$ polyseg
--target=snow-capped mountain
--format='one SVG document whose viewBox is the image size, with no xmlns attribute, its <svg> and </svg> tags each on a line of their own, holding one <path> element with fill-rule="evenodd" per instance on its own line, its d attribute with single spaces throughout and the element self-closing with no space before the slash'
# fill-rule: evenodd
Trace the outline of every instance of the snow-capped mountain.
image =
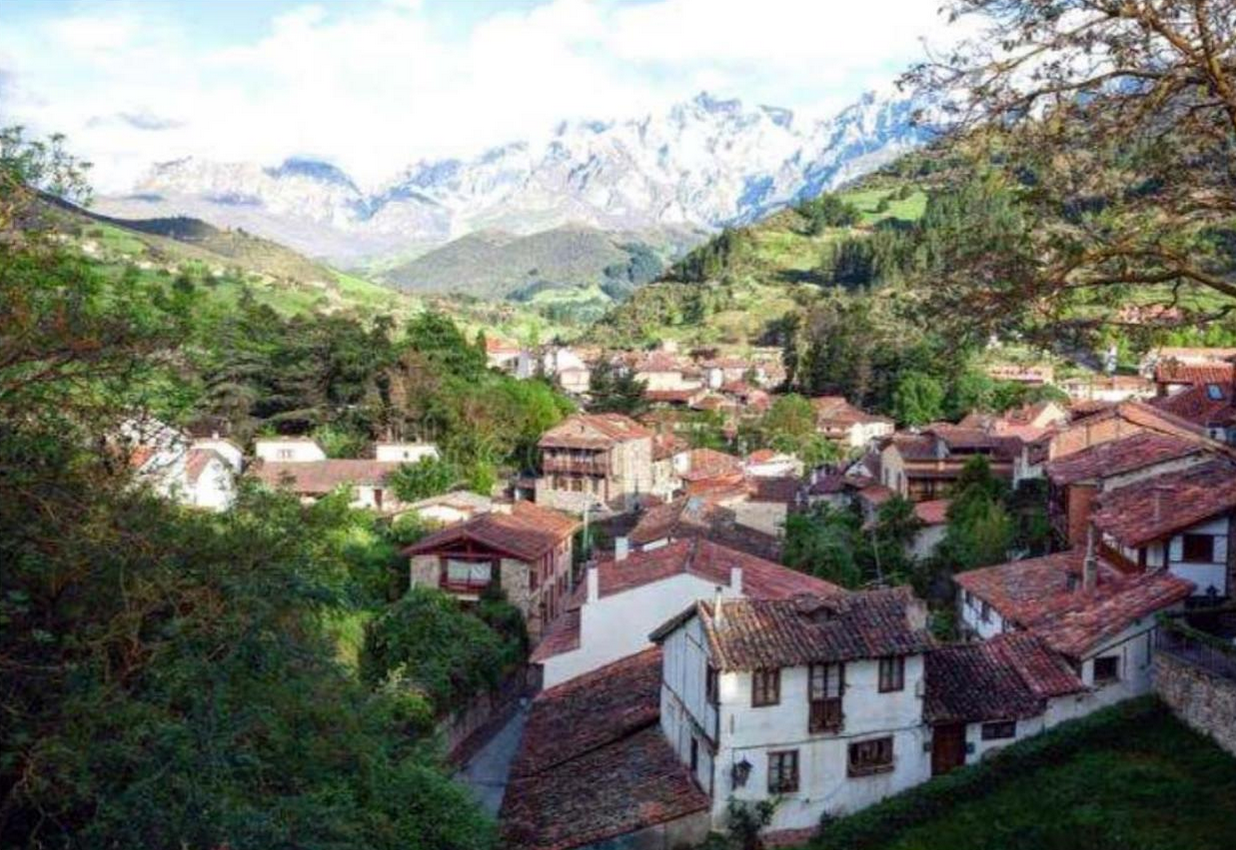
<svg viewBox="0 0 1236 850">
<path fill-rule="evenodd" d="M 525 234 L 573 223 L 609 230 L 712 228 L 754 220 L 781 205 L 812 195 L 865 173 L 925 140 L 927 131 L 910 123 L 916 105 L 904 97 L 869 95 L 829 119 L 804 123 L 788 110 L 766 106 L 749 107 L 703 93 L 660 114 L 613 122 L 586 121 L 562 122 L 545 140 L 505 144 L 473 158 L 418 162 L 384 185 L 365 191 L 337 167 L 313 160 L 291 159 L 276 167 L 184 159 L 154 165 L 129 196 L 100 199 L 99 207 L 111 214 L 133 216 L 188 214 L 222 225 L 243 227 L 312 254 L 346 262 L 396 253 L 411 254 L 483 228 Z"/>
</svg>

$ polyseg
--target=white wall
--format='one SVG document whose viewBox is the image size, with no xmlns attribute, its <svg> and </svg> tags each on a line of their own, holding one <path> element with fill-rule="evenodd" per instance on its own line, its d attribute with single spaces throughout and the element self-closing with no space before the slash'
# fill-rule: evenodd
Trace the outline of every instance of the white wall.
<svg viewBox="0 0 1236 850">
<path fill-rule="evenodd" d="M 718 585 L 693 575 L 681 574 L 619 593 L 587 601 L 580 609 L 580 647 L 576 650 L 554 656 L 543 662 L 543 685 L 547 688 L 651 647 L 648 636 L 655 629 L 690 606 L 696 600 L 713 598 Z M 722 586 L 723 597 L 730 598 L 741 595 L 728 586 Z"/>
<path fill-rule="evenodd" d="M 376 443 L 375 448 L 375 460 L 380 461 L 415 463 L 425 457 L 437 458 L 439 454 L 435 445 L 420 443 Z"/>
<path fill-rule="evenodd" d="M 317 443 L 310 440 L 299 439 L 291 440 L 272 438 L 255 439 L 254 448 L 256 457 L 263 460 L 278 462 L 313 462 L 327 459 L 325 453 Z"/>
<path fill-rule="evenodd" d="M 857 810 L 930 778 L 930 755 L 923 746 L 930 736 L 922 721 L 923 657 L 914 655 L 905 660 L 905 689 L 890 693 L 878 692 L 878 663 L 873 659 L 846 664 L 846 686 L 843 698 L 844 728 L 837 734 L 809 734 L 808 675 L 806 666 L 781 670 L 781 698 L 778 706 L 755 708 L 751 707 L 751 673 L 726 673 L 721 678 L 721 744 L 717 755 L 716 792 L 713 797 L 714 824 L 724 824 L 726 801 L 731 792 L 739 800 L 756 801 L 769 797 L 767 769 L 769 752 L 796 749 L 799 754 L 799 791 L 784 795 L 769 829 L 794 829 L 814 827 L 824 812 L 838 814 Z M 847 776 L 849 744 L 892 735 L 894 742 L 894 770 L 859 778 Z M 744 760 L 753 766 L 745 786 L 733 789 L 731 766 Z"/>
<path fill-rule="evenodd" d="M 993 606 L 989 606 L 989 615 L 986 623 L 982 618 L 982 611 L 983 601 L 976 595 L 970 595 L 963 589 L 959 587 L 957 596 L 959 615 L 963 625 L 983 639 L 988 639 L 1005 631 L 1005 624 L 1000 614 Z"/>
<path fill-rule="evenodd" d="M 226 439 L 212 438 L 201 438 L 193 441 L 192 448 L 212 450 L 220 454 L 234 471 L 238 473 L 242 470 L 244 458 L 242 450 L 237 445 Z"/>
</svg>

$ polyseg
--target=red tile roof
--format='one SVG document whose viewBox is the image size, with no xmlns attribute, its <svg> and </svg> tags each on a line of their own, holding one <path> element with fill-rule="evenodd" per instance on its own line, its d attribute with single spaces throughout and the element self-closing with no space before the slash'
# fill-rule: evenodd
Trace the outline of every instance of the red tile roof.
<svg viewBox="0 0 1236 850">
<path fill-rule="evenodd" d="M 189 482 L 196 483 L 211 461 L 215 460 L 222 464 L 230 470 L 230 465 L 223 456 L 213 449 L 193 448 L 186 453 L 186 476 Z"/>
<path fill-rule="evenodd" d="M 733 455 L 707 448 L 697 448 L 689 451 L 688 471 L 680 476 L 685 480 L 692 481 L 724 475 L 742 472 L 742 463 L 741 459 Z"/>
<path fill-rule="evenodd" d="M 966 591 L 991 604 L 1003 618 L 1042 637 L 1051 648 L 1077 659 L 1104 638 L 1117 634 L 1136 620 L 1183 600 L 1192 593 L 1193 585 L 1164 571 L 1128 576 L 1101 559 L 1097 563 L 1097 586 L 1088 592 L 1083 586 L 1083 550 L 1074 549 L 1052 555 L 963 572 L 955 576 L 955 581 Z"/>
<path fill-rule="evenodd" d="M 893 420 L 885 417 L 869 413 L 850 403 L 843 396 L 823 396 L 810 399 L 816 413 L 817 423 L 822 426 L 844 427 L 855 424 L 878 423 L 887 423 L 892 424 Z"/>
<path fill-rule="evenodd" d="M 1233 397 L 1232 388 L 1229 384 L 1201 384 L 1175 394 L 1152 399 L 1148 403 L 1159 410 L 1179 417 L 1204 428 L 1217 427 L 1224 427 L 1236 421 L 1236 401 Z"/>
<path fill-rule="evenodd" d="M 580 524 L 576 519 L 523 500 L 513 504 L 510 513 L 496 511 L 482 514 L 432 534 L 402 551 L 404 556 L 410 556 L 431 553 L 444 549 L 461 540 L 469 540 L 488 548 L 511 555 L 523 561 L 534 561 L 571 536 Z"/>
<path fill-rule="evenodd" d="M 694 575 L 713 584 L 729 586 L 732 568 L 741 568 L 743 594 L 751 598 L 786 599 L 802 594 L 826 596 L 845 593 L 843 589 L 834 584 L 773 562 L 703 539 L 680 540 L 649 551 L 632 553 L 622 561 L 604 560 L 597 563 L 599 596 L 605 597 L 681 574 Z"/>
<path fill-rule="evenodd" d="M 1158 362 L 1155 368 L 1155 382 L 1163 384 L 1186 384 L 1190 385 L 1219 384 L 1231 385 L 1236 374 L 1236 365 L 1229 363 L 1187 363 L 1171 359 Z"/>
<path fill-rule="evenodd" d="M 537 774 L 658 722 L 662 671 L 662 654 L 659 647 L 653 647 L 591 671 L 542 692 L 533 701 L 519 750 L 511 768 L 511 776 L 515 778 Z"/>
<path fill-rule="evenodd" d="M 589 752 L 544 773 L 512 781 L 506 789 L 500 816 L 503 846 L 511 850 L 569 850 L 708 811 L 711 799 L 697 786 L 658 728 L 649 727 L 618 741 Z"/>
<path fill-rule="evenodd" d="M 710 800 L 695 784 L 662 735 L 658 725 L 661 676 L 661 652 L 654 648 L 603 667 L 545 691 L 535 699 L 504 797 L 500 817 L 505 846 L 518 850 L 564 850 L 594 843 L 707 810 Z"/>
<path fill-rule="evenodd" d="M 653 433 L 649 429 L 627 416 L 615 413 L 574 415 L 544 433 L 539 442 L 540 447 L 587 448 L 607 448 L 626 441 L 652 437 Z"/>
<path fill-rule="evenodd" d="M 1236 509 L 1236 465 L 1225 459 L 1217 458 L 1181 471 L 1158 475 L 1135 484 L 1104 493 L 1099 498 L 1091 519 L 1096 527 L 1125 546 L 1138 547 L 1213 517 Z"/>
<path fill-rule="evenodd" d="M 948 499 L 938 499 L 919 502 L 914 505 L 915 516 L 924 524 L 930 526 L 942 525 L 947 523 L 947 512 L 952 501 Z"/>
<path fill-rule="evenodd" d="M 723 670 L 743 670 L 787 667 L 809 664 L 922 653 L 934 646 L 934 641 L 926 626 L 926 607 L 906 587 L 839 594 L 823 597 L 802 595 L 787 599 L 723 599 L 719 618 L 714 611 L 714 603 L 701 601 L 653 633 L 654 642 L 663 638 L 692 615 L 700 617 L 714 659 Z"/>
<path fill-rule="evenodd" d="M 309 495 L 324 495 L 343 485 L 385 486 L 388 476 L 400 466 L 401 462 L 390 462 L 361 459 L 329 459 L 320 461 L 292 462 L 257 460 L 248 473 L 258 480 L 272 487 L 288 486 L 295 493 Z"/>
<path fill-rule="evenodd" d="M 579 649 L 581 644 L 580 629 L 580 613 L 577 602 L 575 607 L 571 607 L 552 621 L 544 632 L 540 641 L 530 655 L 529 660 L 531 664 L 539 664 L 552 657 Z"/>
<path fill-rule="evenodd" d="M 796 504 L 803 489 L 803 483 L 801 479 L 795 476 L 763 476 L 748 478 L 746 482 L 750 501 L 783 504 L 789 506 Z"/>
<path fill-rule="evenodd" d="M 1201 452 L 1204 447 L 1197 439 L 1143 430 L 1128 437 L 1097 444 L 1048 462 L 1044 468 L 1046 476 L 1055 484 L 1063 486 L 1086 480 L 1099 479 L 1120 475 Z"/>
<path fill-rule="evenodd" d="M 699 496 L 686 496 L 669 503 L 651 508 L 644 513 L 629 535 L 631 543 L 641 546 L 664 539 L 702 538 L 767 560 L 779 560 L 781 547 L 777 537 L 738 525 L 735 511 Z"/>
<path fill-rule="evenodd" d="M 1062 657 L 1054 653 L 1034 634 L 1021 633 L 1000 635 L 990 640 L 937 648 L 926 656 L 926 695 L 924 703 L 924 716 L 930 723 L 1008 720 L 1037 716 L 1045 710 L 1047 698 L 1082 691 L 1084 686 Z"/>
</svg>

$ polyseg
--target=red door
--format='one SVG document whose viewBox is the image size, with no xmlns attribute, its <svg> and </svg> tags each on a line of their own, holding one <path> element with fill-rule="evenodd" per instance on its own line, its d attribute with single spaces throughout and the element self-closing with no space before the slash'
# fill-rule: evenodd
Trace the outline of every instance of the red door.
<svg viewBox="0 0 1236 850">
<path fill-rule="evenodd" d="M 932 775 L 941 775 L 965 764 L 965 724 L 941 724 L 933 727 L 932 744 Z"/>
</svg>

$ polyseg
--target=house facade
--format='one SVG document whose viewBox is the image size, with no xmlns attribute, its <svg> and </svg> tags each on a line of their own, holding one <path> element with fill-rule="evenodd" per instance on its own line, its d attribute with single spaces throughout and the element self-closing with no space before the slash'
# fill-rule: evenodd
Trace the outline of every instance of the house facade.
<svg viewBox="0 0 1236 850">
<path fill-rule="evenodd" d="M 925 653 L 934 645 L 926 626 L 926 608 L 903 588 L 818 598 L 800 596 L 790 600 L 719 600 L 698 603 L 653 633 L 664 654 L 660 729 L 710 800 L 714 827 L 723 828 L 728 798 L 750 802 L 779 798 L 770 830 L 814 829 L 822 815 L 854 811 L 915 784 L 930 776 L 929 741 L 922 721 L 925 690 Z"/>
<path fill-rule="evenodd" d="M 277 437 L 259 437 L 254 440 L 254 455 L 259 460 L 275 462 L 295 462 L 299 463 L 323 461 L 327 459 L 326 453 L 316 441 L 309 437 L 297 436 L 281 436 Z"/>
<path fill-rule="evenodd" d="M 980 456 L 986 459 L 993 474 L 1012 481 L 1017 460 L 1022 454 L 1023 444 L 1019 437 L 993 435 L 982 429 L 949 425 L 936 425 L 917 433 L 896 434 L 884 440 L 880 453 L 881 483 L 902 496 L 917 502 L 950 498 L 955 484 L 966 464 L 973 457 Z"/>
<path fill-rule="evenodd" d="M 851 404 L 842 396 L 824 396 L 811 399 L 816 415 L 816 430 L 826 438 L 850 449 L 863 449 L 875 441 L 893 434 L 895 427 L 892 419 L 868 413 Z"/>
<path fill-rule="evenodd" d="M 562 613 L 574 588 L 572 578 L 573 536 L 580 524 L 573 518 L 528 502 L 517 502 L 508 509 L 495 509 L 444 529 L 403 550 L 403 555 L 409 558 L 411 585 L 437 587 L 468 603 L 478 601 L 489 589 L 501 589 L 523 615 L 531 638 L 537 642 L 548 624 Z"/>
<path fill-rule="evenodd" d="M 539 443 L 541 458 L 541 473 L 536 482 L 536 502 L 550 508 L 581 514 L 586 509 L 625 511 L 634 506 L 640 496 L 653 492 L 654 433 L 631 418 L 618 414 L 577 414 L 544 433 Z"/>
</svg>

